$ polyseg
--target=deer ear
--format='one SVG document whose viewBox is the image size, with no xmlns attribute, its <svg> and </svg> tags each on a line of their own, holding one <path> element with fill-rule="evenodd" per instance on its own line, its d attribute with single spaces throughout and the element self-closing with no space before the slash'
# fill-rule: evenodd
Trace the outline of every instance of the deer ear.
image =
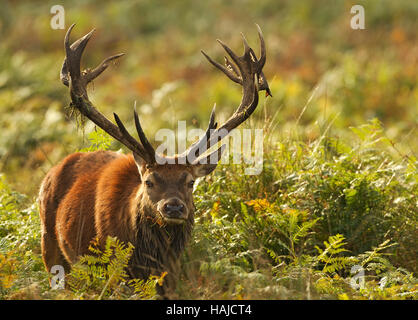
<svg viewBox="0 0 418 320">
<path fill-rule="evenodd" d="M 225 144 L 220 147 L 220 148 L 209 155 L 196 160 L 196 163 L 192 165 L 193 175 L 196 177 L 202 177 L 207 175 L 214 171 L 218 163 L 221 158 L 226 146 L 225 145 Z"/>
<path fill-rule="evenodd" d="M 146 170 L 146 168 L 147 164 L 145 160 L 135 152 L 133 152 L 133 156 L 139 172 L 141 176 L 142 177 Z"/>
</svg>

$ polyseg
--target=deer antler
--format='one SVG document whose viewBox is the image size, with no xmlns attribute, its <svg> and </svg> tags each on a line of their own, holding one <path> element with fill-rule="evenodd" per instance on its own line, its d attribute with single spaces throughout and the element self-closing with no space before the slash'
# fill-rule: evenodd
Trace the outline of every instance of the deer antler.
<svg viewBox="0 0 418 320">
<path fill-rule="evenodd" d="M 133 138 L 128 132 L 115 112 L 114 116 L 117 126 L 116 126 L 94 107 L 88 98 L 87 91 L 87 84 L 97 77 L 108 67 L 111 62 L 124 55 L 123 53 L 106 58 L 101 64 L 92 70 L 87 70 L 81 71 L 80 64 L 82 55 L 85 48 L 94 31 L 94 29 L 84 36 L 76 41 L 70 47 L 69 38 L 72 30 L 75 25 L 74 23 L 68 30 L 65 37 L 64 44 L 66 55 L 60 74 L 60 78 L 64 85 L 69 86 L 72 103 L 80 112 L 83 115 L 89 119 L 106 132 L 119 141 L 135 153 L 145 160 L 147 164 L 151 165 L 155 163 L 155 152 L 152 146 L 147 139 L 141 127 L 137 113 L 134 110 L 134 118 L 136 127 L 140 142 Z"/>
<path fill-rule="evenodd" d="M 266 90 L 266 96 L 272 95 L 262 70 L 266 60 L 266 49 L 264 39 L 260 27 L 256 24 L 260 41 L 260 57 L 258 60 L 253 50 L 248 44 L 243 34 L 242 35 L 244 47 L 244 55 L 238 56 L 225 44 L 219 40 L 218 41 L 231 58 L 235 65 L 225 56 L 225 67 L 211 58 L 202 50 L 202 53 L 208 60 L 212 64 L 226 74 L 228 78 L 242 86 L 243 94 L 241 102 L 237 109 L 229 119 L 216 130 L 217 124 L 214 120 L 215 114 L 215 107 L 211 113 L 210 120 L 208 128 L 204 136 L 178 157 L 180 158 L 187 157 L 187 163 L 193 164 L 198 157 L 215 144 L 222 139 L 243 122 L 251 116 L 258 104 L 258 91 L 262 90 Z"/>
<path fill-rule="evenodd" d="M 225 67 L 209 57 L 205 52 L 201 52 L 214 66 L 222 71 L 233 81 L 241 85 L 243 92 L 241 103 L 231 117 L 217 129 L 217 124 L 215 120 L 215 106 L 212 110 L 208 127 L 204 136 L 181 155 L 177 156 L 179 163 L 195 164 L 197 159 L 207 150 L 225 137 L 234 129 L 250 117 L 258 104 L 258 94 L 259 90 L 265 90 L 267 95 L 272 95 L 262 70 L 266 60 L 266 51 L 264 39 L 261 30 L 257 24 L 260 41 L 260 58 L 258 59 L 243 35 L 244 52 L 243 56 L 238 56 L 226 45 L 222 41 L 218 40 L 235 64 L 235 65 L 225 56 Z M 75 23 L 67 31 L 64 42 L 66 56 L 61 70 L 60 77 L 63 84 L 69 87 L 73 106 L 77 108 L 82 114 L 123 144 L 140 157 L 149 165 L 155 164 L 157 155 L 154 149 L 146 137 L 142 129 L 137 112 L 134 110 L 135 125 L 140 142 L 130 135 L 116 113 L 114 115 L 117 126 L 96 109 L 88 99 L 87 84 L 97 77 L 108 67 L 111 62 L 125 54 L 118 54 L 107 58 L 98 66 L 92 70 L 81 70 L 80 65 L 82 54 L 95 29 L 90 32 L 70 45 L 69 38 Z M 222 152 L 222 147 L 217 151 Z"/>
</svg>

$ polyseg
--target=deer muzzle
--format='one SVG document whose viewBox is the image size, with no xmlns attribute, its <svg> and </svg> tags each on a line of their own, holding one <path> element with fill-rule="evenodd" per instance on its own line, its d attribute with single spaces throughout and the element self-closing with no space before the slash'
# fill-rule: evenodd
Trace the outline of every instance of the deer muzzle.
<svg viewBox="0 0 418 320">
<path fill-rule="evenodd" d="M 160 201 L 158 205 L 158 210 L 166 222 L 170 224 L 180 224 L 186 221 L 188 215 L 188 211 L 186 206 L 183 201 L 178 198 L 171 198 L 169 199 Z"/>
</svg>

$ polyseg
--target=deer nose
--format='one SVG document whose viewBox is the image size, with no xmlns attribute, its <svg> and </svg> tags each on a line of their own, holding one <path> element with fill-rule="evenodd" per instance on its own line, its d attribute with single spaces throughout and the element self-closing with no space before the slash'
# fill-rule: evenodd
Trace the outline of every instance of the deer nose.
<svg viewBox="0 0 418 320">
<path fill-rule="evenodd" d="M 171 217 L 177 217 L 182 215 L 184 211 L 185 206 L 177 201 L 172 201 L 174 202 L 169 202 L 165 203 L 163 207 L 164 213 Z"/>
</svg>

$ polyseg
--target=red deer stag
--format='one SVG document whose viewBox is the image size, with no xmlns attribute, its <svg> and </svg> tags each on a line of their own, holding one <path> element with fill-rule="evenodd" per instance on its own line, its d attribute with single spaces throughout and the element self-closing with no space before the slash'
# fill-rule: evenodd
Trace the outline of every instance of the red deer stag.
<svg viewBox="0 0 418 320">
<path fill-rule="evenodd" d="M 215 169 L 223 150 L 224 145 L 208 156 L 203 154 L 216 144 L 228 133 L 246 120 L 254 111 L 258 103 L 258 91 L 263 90 L 270 96 L 270 89 L 262 71 L 266 58 L 265 42 L 258 26 L 261 50 L 259 60 L 243 36 L 244 54 L 240 57 L 222 42 L 218 40 L 235 64 L 225 57 L 225 66 L 218 63 L 201 51 L 210 62 L 243 88 L 242 101 L 232 116 L 218 128 L 214 120 L 215 114 L 213 109 L 206 134 L 183 153 L 170 157 L 156 153 L 144 133 L 135 109 L 134 120 L 139 140 L 132 137 L 125 128 L 118 116 L 114 114 L 116 125 L 109 120 L 92 105 L 87 94 L 87 85 L 107 68 L 109 64 L 124 54 L 114 55 L 104 60 L 97 68 L 80 71 L 80 61 L 84 50 L 94 30 L 70 45 L 70 34 L 74 24 L 67 31 L 64 42 L 66 56 L 60 74 L 61 81 L 69 87 L 72 105 L 82 114 L 133 152 L 131 156 L 108 151 L 71 154 L 50 170 L 42 182 L 39 198 L 42 227 L 42 257 L 48 273 L 53 265 L 62 265 L 67 272 L 80 255 L 87 254 L 90 241 L 97 238 L 100 244 L 110 235 L 122 241 L 132 243 L 135 247 L 128 270 L 131 277 L 146 279 L 152 274 L 160 275 L 163 271 L 169 272 L 163 286 L 157 289 L 164 297 L 173 287 L 173 275 L 178 268 L 178 259 L 191 235 L 194 222 L 193 184 L 195 179 L 209 174 Z"/>
</svg>

